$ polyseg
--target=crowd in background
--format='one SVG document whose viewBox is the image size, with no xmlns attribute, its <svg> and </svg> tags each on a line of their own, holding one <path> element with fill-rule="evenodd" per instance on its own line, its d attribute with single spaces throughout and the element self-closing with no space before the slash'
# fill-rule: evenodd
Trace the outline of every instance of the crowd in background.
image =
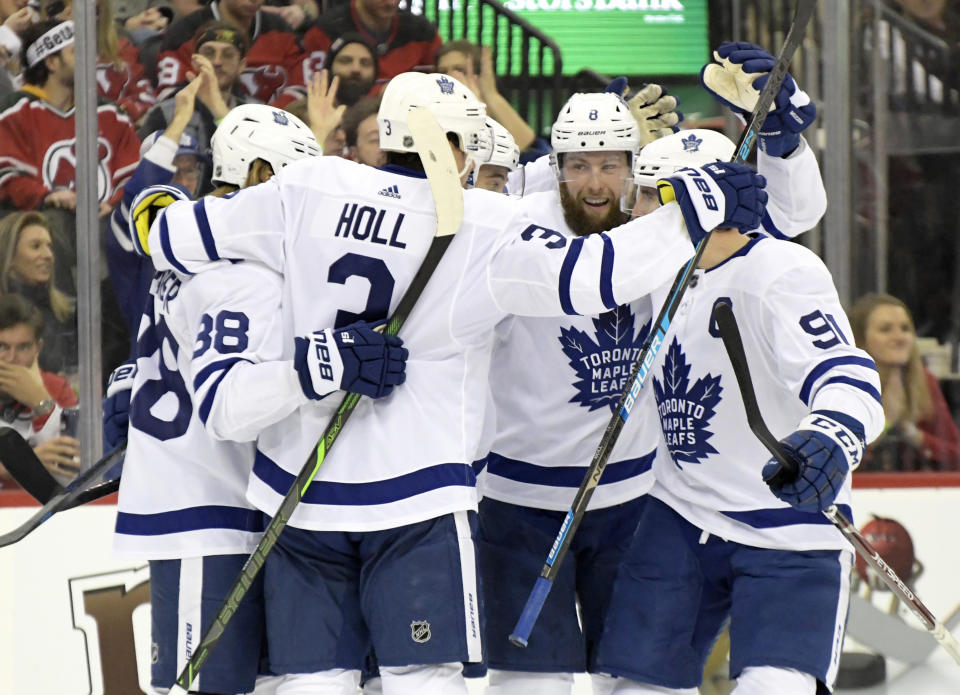
<svg viewBox="0 0 960 695">
<path fill-rule="evenodd" d="M 443 43 L 433 23 L 400 7 L 396 0 L 97 0 L 97 184 L 101 238 L 107 267 L 102 274 L 102 374 L 107 374 L 130 355 L 142 301 L 136 276 L 151 269 L 136 266 L 125 224 L 127 182 L 155 166 L 172 174 L 172 180 L 198 196 L 211 192 L 211 135 L 230 110 L 245 103 L 268 103 L 298 116 L 311 128 L 325 155 L 345 157 L 375 167 L 385 163 L 378 142 L 376 115 L 383 86 L 395 75 L 410 70 L 434 70 L 457 76 L 487 105 L 487 113 L 511 133 L 526 162 L 548 152 L 548 146 L 498 90 L 491 49 L 460 40 Z M 79 442 L 61 425 L 63 409 L 75 406 L 78 370 L 75 187 L 73 0 L 0 0 L 0 413 L 6 425 L 19 427 L 51 470 L 73 471 L 79 462 Z M 867 297 L 850 311 L 858 344 L 868 350 L 880 366 L 889 429 L 863 467 L 872 470 L 960 470 L 960 435 L 935 377 L 920 364 L 911 312 L 895 297 Z"/>
</svg>

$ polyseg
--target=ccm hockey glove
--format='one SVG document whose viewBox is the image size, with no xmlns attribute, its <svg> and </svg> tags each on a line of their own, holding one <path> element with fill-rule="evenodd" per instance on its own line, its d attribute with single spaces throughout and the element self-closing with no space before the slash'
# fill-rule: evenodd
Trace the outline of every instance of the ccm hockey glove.
<svg viewBox="0 0 960 695">
<path fill-rule="evenodd" d="M 132 388 L 137 371 L 136 362 L 130 361 L 119 365 L 111 374 L 108 381 L 106 394 L 102 404 L 103 416 L 103 435 L 104 451 L 109 452 L 127 440 L 127 432 L 129 424 L 129 414 Z"/>
<path fill-rule="evenodd" d="M 715 162 L 699 168 L 685 167 L 669 177 L 657 181 L 659 197 L 662 205 L 675 200 L 679 204 L 691 240 L 696 247 L 708 231 L 718 228 L 736 228 L 746 232 L 760 226 L 768 195 L 763 189 L 767 180 L 745 164 Z"/>
<path fill-rule="evenodd" d="M 715 62 L 706 64 L 700 74 L 701 84 L 720 102 L 746 120 L 753 109 L 775 63 L 775 58 L 761 47 L 750 43 L 722 43 L 714 53 Z M 758 138 L 760 149 L 770 156 L 782 157 L 793 152 L 799 145 L 800 133 L 815 121 L 817 110 L 807 94 L 798 87 L 794 79 L 787 73 L 761 128 Z"/>
<path fill-rule="evenodd" d="M 380 398 L 390 394 L 394 386 L 401 384 L 405 381 L 405 365 L 408 354 L 400 338 L 375 331 L 374 325 L 360 321 L 341 328 L 316 331 L 310 336 L 296 338 L 294 364 L 304 394 L 310 399 L 318 400 L 338 389 L 374 398 Z"/>
<path fill-rule="evenodd" d="M 862 423 L 847 415 L 834 411 L 822 410 L 813 412 L 801 421 L 798 430 L 780 441 L 781 446 L 797 465 L 795 476 L 773 458 L 762 469 L 762 476 L 775 496 L 802 511 L 817 512 L 826 510 L 833 504 L 843 485 L 847 473 L 859 464 L 865 450 L 864 431 Z"/>
</svg>

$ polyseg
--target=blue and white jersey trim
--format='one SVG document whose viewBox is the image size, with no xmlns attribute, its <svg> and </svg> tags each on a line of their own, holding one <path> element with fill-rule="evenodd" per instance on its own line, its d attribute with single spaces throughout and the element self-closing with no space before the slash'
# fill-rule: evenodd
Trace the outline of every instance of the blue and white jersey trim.
<svg viewBox="0 0 960 695">
<path fill-rule="evenodd" d="M 861 367 L 867 369 L 876 374 L 876 365 L 871 358 L 848 355 L 826 359 L 815 366 L 805 378 L 800 391 L 800 399 L 805 405 L 809 406 L 820 388 L 833 381 L 837 381 L 851 385 L 864 391 L 879 403 L 881 400 L 880 391 L 867 381 L 848 377 L 833 376 L 818 386 L 818 382 L 832 370 L 838 370 L 843 367 Z"/>
<path fill-rule="evenodd" d="M 482 495 L 504 502 L 534 508 L 561 511 L 568 510 L 587 470 L 586 461 L 583 465 L 547 466 L 510 458 L 491 452 L 487 458 L 487 464 L 482 480 L 481 489 Z M 656 453 L 655 449 L 642 456 L 608 463 L 590 501 L 589 510 L 611 507 L 638 498 L 647 492 L 653 483 L 652 469 Z"/>
<path fill-rule="evenodd" d="M 724 511 L 720 513 L 729 518 L 759 529 L 776 528 L 801 524 L 832 525 L 831 521 L 820 512 L 804 512 L 791 507 L 781 508 L 762 509 L 743 511 Z M 852 511 L 850 505 L 840 504 L 838 508 L 847 518 L 852 519 Z"/>
<path fill-rule="evenodd" d="M 316 480 L 309 486 L 300 503 L 307 504 L 347 506 L 381 505 L 399 501 L 440 488 L 455 486 L 471 488 L 476 487 L 476 476 L 472 464 L 460 463 L 445 463 L 424 468 L 396 477 L 372 482 L 350 483 Z M 285 496 L 296 477 L 285 470 L 261 452 L 257 451 L 252 474 L 264 482 L 277 493 Z"/>
<path fill-rule="evenodd" d="M 117 512 L 116 533 L 141 536 L 152 536 L 208 529 L 227 529 L 240 531 L 259 532 L 263 530 L 263 515 L 258 510 L 228 506 L 208 505 L 151 514 L 136 514 L 125 512 Z"/>
</svg>

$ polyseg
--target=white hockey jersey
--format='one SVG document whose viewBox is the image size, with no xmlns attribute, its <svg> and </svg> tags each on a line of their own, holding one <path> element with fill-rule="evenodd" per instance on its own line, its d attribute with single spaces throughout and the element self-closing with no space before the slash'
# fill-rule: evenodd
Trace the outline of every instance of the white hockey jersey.
<svg viewBox="0 0 960 695">
<path fill-rule="evenodd" d="M 476 508 L 475 474 L 471 465 L 479 449 L 494 326 L 509 314 L 554 315 L 577 312 L 594 314 L 646 293 L 669 279 L 693 253 L 675 204 L 616 230 L 571 244 L 565 235 L 540 223 L 505 196 L 475 189 L 465 193 L 465 220 L 400 333 L 410 353 L 406 383 L 384 400 L 362 400 L 289 522 L 307 529 L 367 531 L 405 525 L 458 510 Z M 269 182 L 243 190 L 228 200 L 207 198 L 200 213 L 182 202 L 169 206 L 153 225 L 149 242 L 157 267 L 192 272 L 204 269 L 217 259 L 251 258 L 281 272 L 284 280 L 282 321 L 285 359 L 292 354 L 293 338 L 329 326 L 382 318 L 392 313 L 421 263 L 435 232 L 435 212 L 428 181 L 393 169 L 376 170 L 336 158 L 314 158 L 290 164 Z M 247 496 L 258 508 L 272 514 L 307 459 L 341 398 L 336 395 L 304 407 L 261 433 Z M 207 426 L 221 436 L 231 431 L 229 412 L 212 407 Z M 262 384 L 262 393 L 277 387 L 270 382 Z M 238 364 L 237 373 L 251 370 Z"/>
<path fill-rule="evenodd" d="M 870 356 L 854 346 L 851 330 L 826 267 L 816 255 L 798 244 L 758 236 L 722 263 L 706 271 L 700 270 L 680 303 L 664 345 L 650 372 L 659 419 L 670 456 L 659 457 L 654 465 L 656 482 L 650 493 L 666 502 L 693 524 L 722 538 L 758 547 L 797 550 L 847 548 L 846 541 L 822 514 L 800 512 L 775 497 L 761 478 L 761 469 L 771 456 L 750 431 L 735 376 L 715 325 L 711 325 L 712 309 L 721 297 L 730 301 L 737 318 L 759 405 L 770 431 L 779 440 L 791 433 L 811 410 L 831 410 L 846 413 L 863 424 L 867 443 L 880 434 L 884 424 L 878 373 Z M 849 477 L 836 502 L 849 513 L 850 489 Z M 653 294 L 654 303 L 663 302 L 669 288 L 665 286 Z"/>
<path fill-rule="evenodd" d="M 234 364 L 278 359 L 281 339 L 279 320 L 281 285 L 278 274 L 252 263 L 226 264 L 219 273 L 207 273 L 184 282 L 171 270 L 156 275 L 137 339 L 138 369 L 132 393 L 127 449 L 120 489 L 114 546 L 118 555 L 151 560 L 251 552 L 263 529 L 262 513 L 246 501 L 245 492 L 256 449 L 251 435 L 247 441 L 216 441 L 203 427 L 226 371 Z M 218 394 L 242 411 L 268 406 L 257 393 Z M 257 424 L 248 412 L 238 416 L 248 423 Z"/>
<path fill-rule="evenodd" d="M 499 326 L 490 377 L 494 424 L 486 441 L 491 441 L 482 480 L 482 494 L 498 500 L 529 507 L 568 511 L 647 336 L 654 311 L 659 313 L 663 299 L 653 302 L 647 298 L 611 308 L 600 316 L 512 317 Z M 826 197 L 816 160 L 804 143 L 787 159 L 760 156 L 761 171 L 767 178 L 768 210 L 758 231 L 781 237 L 794 237 L 815 225 L 826 210 Z M 587 509 L 596 509 L 620 504 L 644 494 L 653 483 L 652 465 L 660 438 L 660 423 L 654 414 L 653 389 L 648 379 L 620 434 Z M 525 196 L 521 205 L 537 211 L 539 221 L 576 241 L 563 216 L 555 183 L 553 192 Z"/>
</svg>

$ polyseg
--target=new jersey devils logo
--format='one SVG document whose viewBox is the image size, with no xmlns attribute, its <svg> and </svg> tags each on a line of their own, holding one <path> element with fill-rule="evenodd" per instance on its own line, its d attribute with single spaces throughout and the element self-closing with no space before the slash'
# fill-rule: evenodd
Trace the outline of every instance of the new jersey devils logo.
<svg viewBox="0 0 960 695">
<path fill-rule="evenodd" d="M 286 69 L 276 65 L 265 65 L 245 70 L 239 77 L 246 93 L 255 98 L 265 103 L 270 102 L 287 84 L 288 75 Z"/>
<path fill-rule="evenodd" d="M 75 188 L 77 159 L 76 150 L 76 143 L 74 139 L 57 141 L 47 149 L 41 168 L 44 185 L 51 190 L 62 188 Z M 106 139 L 101 136 L 98 140 L 98 151 L 97 186 L 98 200 L 102 202 L 108 199 L 110 195 L 110 174 L 108 165 L 112 158 L 112 148 Z"/>
</svg>

